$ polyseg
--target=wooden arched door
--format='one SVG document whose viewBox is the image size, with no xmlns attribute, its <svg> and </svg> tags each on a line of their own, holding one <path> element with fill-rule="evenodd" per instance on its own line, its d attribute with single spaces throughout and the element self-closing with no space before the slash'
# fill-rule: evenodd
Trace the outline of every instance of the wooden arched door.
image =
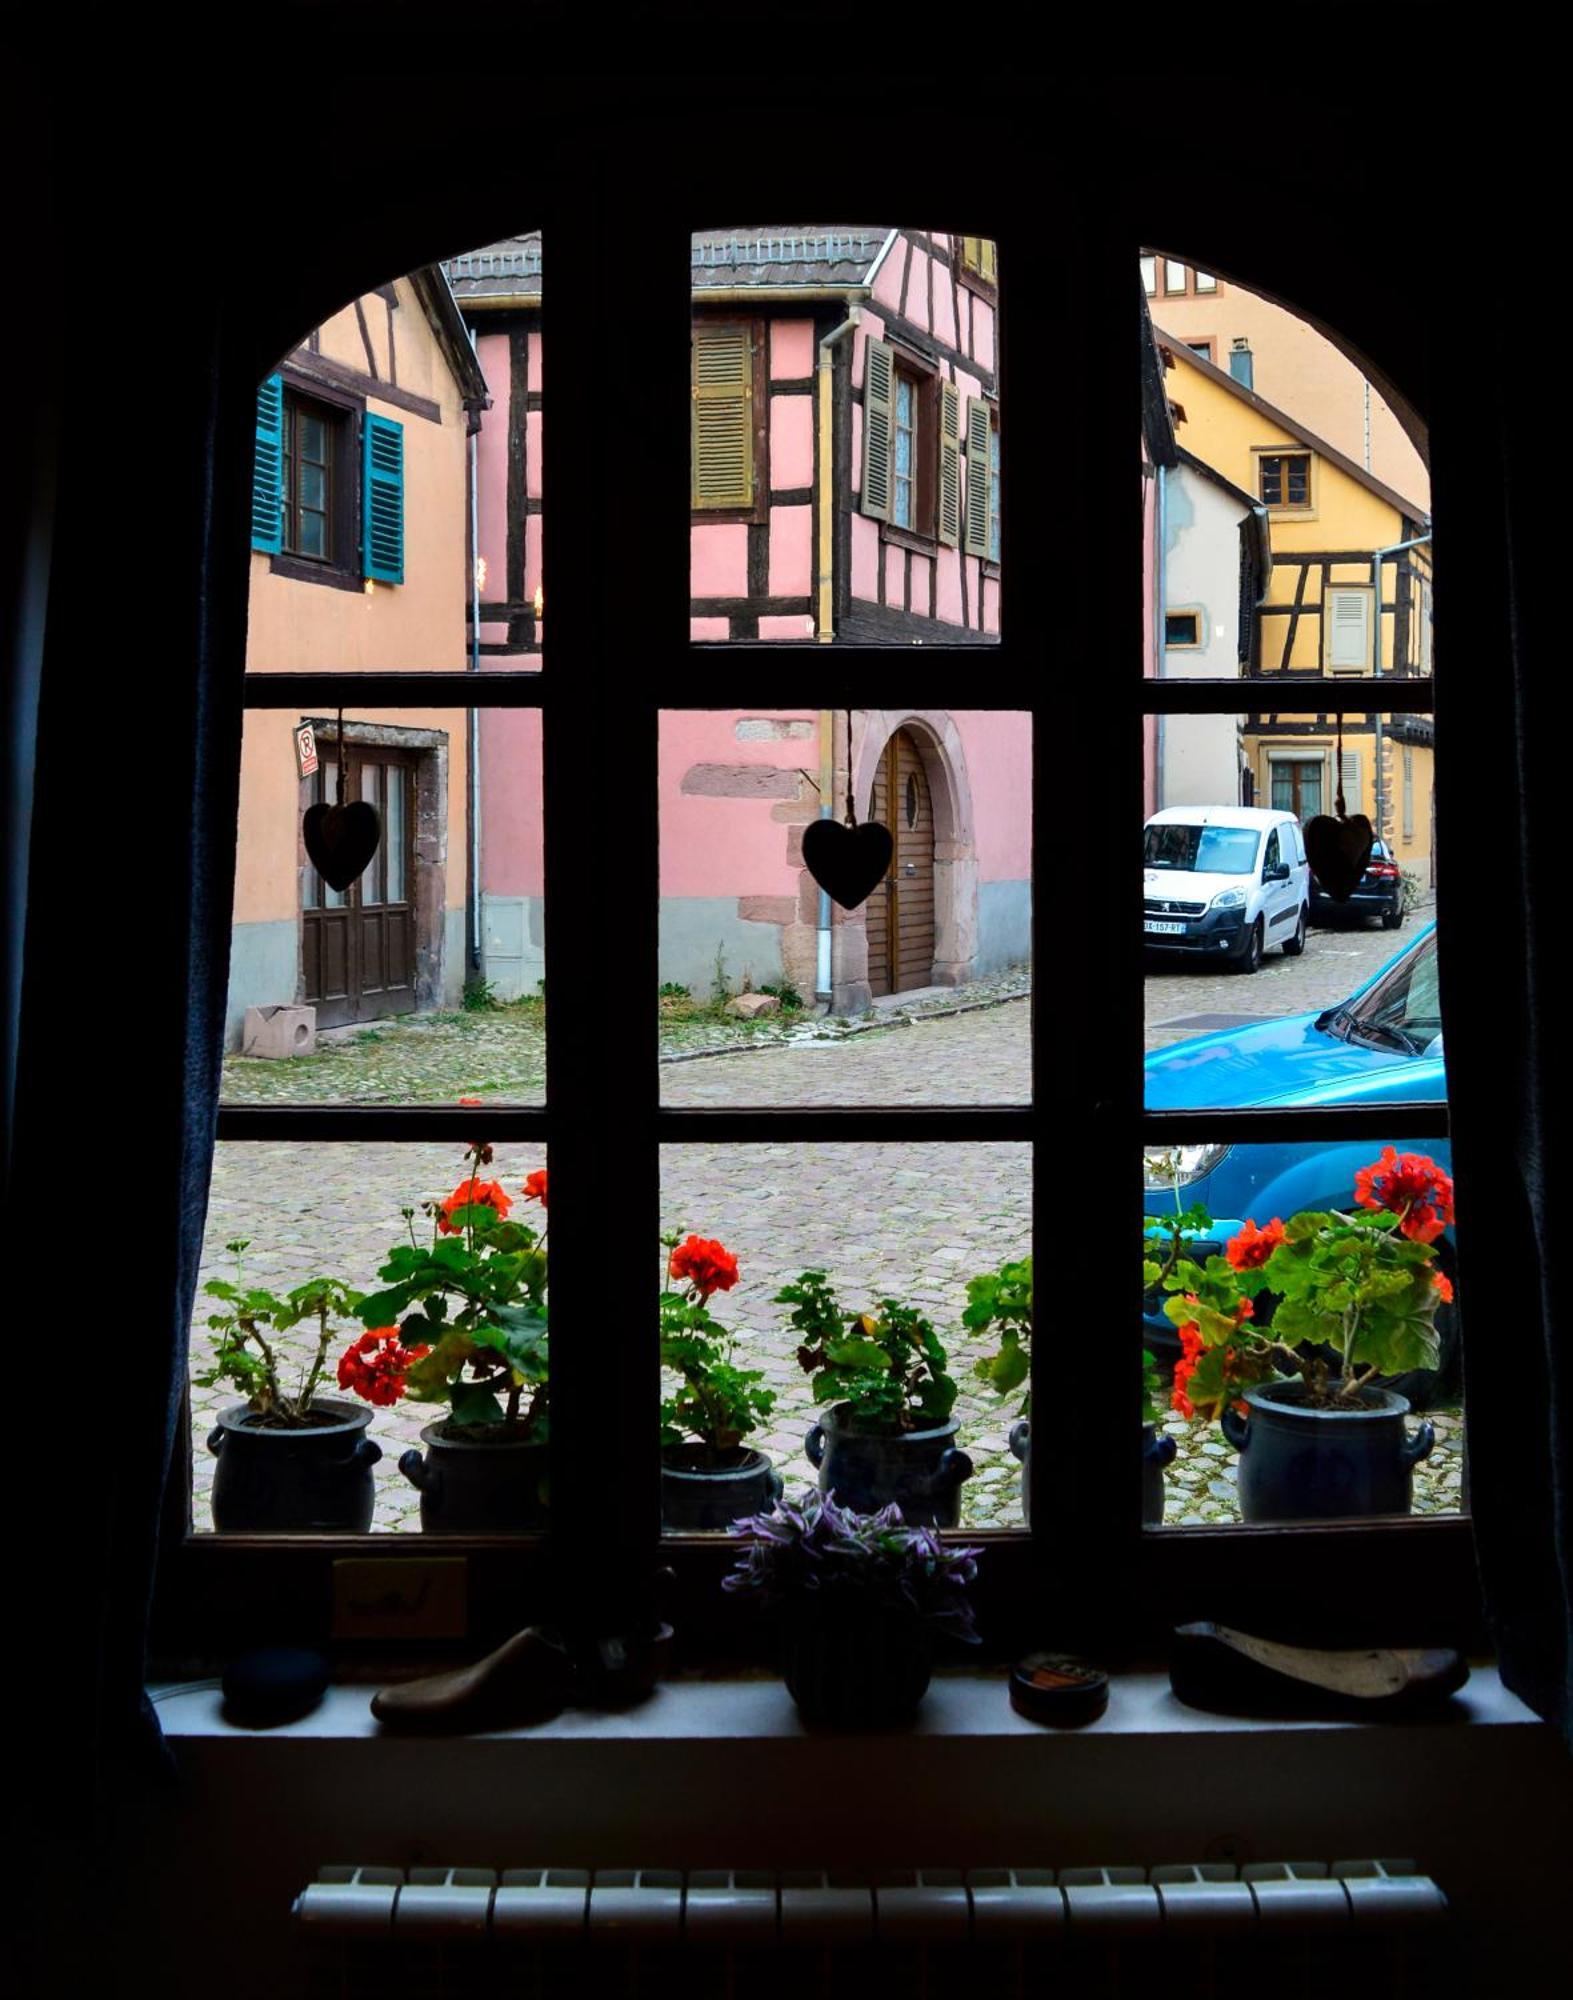
<svg viewBox="0 0 1573 2000">
<path fill-rule="evenodd" d="M 874 997 L 926 986 L 932 982 L 935 934 L 934 818 L 929 784 L 917 742 L 907 730 L 894 732 L 879 759 L 873 791 L 871 817 L 889 828 L 894 842 L 891 868 L 866 905 L 869 982 Z"/>
</svg>

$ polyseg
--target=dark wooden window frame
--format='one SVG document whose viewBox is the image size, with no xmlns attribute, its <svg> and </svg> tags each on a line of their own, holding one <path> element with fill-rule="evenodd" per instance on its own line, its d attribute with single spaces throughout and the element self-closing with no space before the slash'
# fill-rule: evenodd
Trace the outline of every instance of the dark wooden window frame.
<svg viewBox="0 0 1573 2000">
<path fill-rule="evenodd" d="M 484 705 L 543 711 L 546 886 L 555 960 L 547 992 L 546 1108 L 220 1108 L 219 1141 L 517 1142 L 550 1147 L 554 1278 L 553 1529 L 550 1538 L 218 1537 L 191 1534 L 190 1424 L 180 1426 L 168 1496 L 157 1627 L 163 1657 L 205 1658 L 288 1631 L 325 1633 L 337 1557 L 460 1557 L 467 1563 L 471 1647 L 538 1614 L 549 1577 L 586 1618 L 626 1616 L 658 1564 L 674 1573 L 667 1611 L 693 1651 L 723 1658 L 765 1643 L 719 1582 L 734 1556 L 725 1539 L 660 1537 L 655 1415 L 659 1393 L 647 1246 L 659 1231 L 659 1150 L 670 1143 L 1024 1144 L 1034 1149 L 1033 1251 L 1046 1270 L 1063 1251 L 1068 1217 L 1093 1268 L 1118 1269 L 1146 1209 L 1135 1156 L 1145 1144 L 1392 1138 L 1392 1108 L 1148 1112 L 1142 1102 L 1142 940 L 1119 896 L 1088 899 L 1080 939 L 1095 976 L 1035 995 L 1031 1105 L 726 1111 L 662 1108 L 656 1064 L 620 1016 L 620 988 L 603 977 L 601 880 L 623 881 L 627 962 L 654 967 L 658 952 L 658 721 L 663 708 L 967 706 L 1033 712 L 1033 797 L 1059 806 L 1033 815 L 1033 879 L 1054 880 L 1064 819 L 1102 830 L 1112 850 L 1141 813 L 1143 719 L 1157 713 L 1236 714 L 1240 682 L 1144 680 L 1139 487 L 1126 452 L 1084 449 L 1076 490 L 1060 500 L 1011 470 L 1050 462 L 1068 421 L 1092 438 L 1125 439 L 1134 398 L 1132 269 L 1143 217 L 1108 206 L 1076 219 L 1067 248 L 1087 310 L 1077 349 L 1079 396 L 1069 416 L 1044 371 L 1025 371 L 1012 395 L 1014 449 L 1002 468 L 1002 556 L 1057 536 L 1067 572 L 1086 578 L 1077 630 L 1085 671 L 1048 674 L 1028 620 L 971 658 L 871 645 L 809 651 L 771 643 L 688 649 L 683 594 L 690 511 L 668 501 L 631 545 L 617 542 L 620 498 L 599 471 L 619 446 L 636 489 L 671 493 L 688 444 L 682 399 L 649 396 L 650 379 L 680 379 L 688 328 L 688 231 L 716 207 L 707 169 L 694 165 L 691 186 L 607 184 L 597 193 L 651 250 L 651 337 L 630 353 L 597 230 L 565 230 L 556 256 L 565 325 L 552 364 L 553 395 L 603 432 L 559 468 L 548 529 L 554 584 L 554 665 L 548 674 L 488 672 Z M 1323 1618 L 1360 1637 L 1467 1627 L 1477 1600 L 1469 1523 L 1421 1517 L 1370 1524 L 1142 1531 L 1136 1420 L 1140 1344 L 1047 1336 L 1032 1353 L 1037 1407 L 1077 1412 L 1031 1460 L 1033 1533 L 983 1533 L 982 1614 L 996 1656 L 1049 1630 L 1112 1661 L 1158 1645 L 1175 1617 Z M 461 705 L 477 683 L 459 673 L 249 674 L 246 704 L 295 712 Z M 1023 327 L 1059 322 L 1058 261 L 1030 254 L 1035 221 L 993 227 L 1003 257 L 1018 239 L 1010 308 Z M 618 728 L 605 730 L 603 661 L 620 656 L 650 663 L 619 695 Z M 1418 718 L 1434 712 L 1435 682 L 1408 679 L 1385 688 L 1384 708 Z M 222 421 L 244 442 L 254 422 L 255 382 L 229 382 Z M 1348 701 L 1347 681 L 1297 681 L 1296 706 L 1328 711 Z M 1446 1135 L 1447 1109 L 1405 1106 L 1402 1130 L 1417 1141 Z M 616 547 L 636 587 L 608 589 L 605 550 Z M 1109 754 L 1066 755 L 1079 733 L 1096 729 Z M 1108 641 L 1124 633 L 1125 674 L 1110 675 Z M 610 795 L 620 811 L 586 819 L 584 800 Z M 1102 1060 L 1064 1061 L 1066 1047 L 1100 1051 Z"/>
<path fill-rule="evenodd" d="M 1275 513 L 1290 513 L 1302 515 L 1314 512 L 1316 506 L 1313 465 L 1315 454 L 1307 450 L 1267 448 L 1256 452 L 1258 494 L 1262 504 Z M 1283 491 L 1287 497 L 1289 482 L 1287 467 L 1291 460 L 1305 460 L 1305 475 L 1306 497 L 1302 502 L 1285 498 L 1270 501 L 1266 492 L 1266 466 L 1269 460 L 1276 460 L 1285 468 L 1281 475 Z"/>
<path fill-rule="evenodd" d="M 946 546 L 938 538 L 938 499 L 942 372 L 938 363 L 892 337 L 888 330 L 884 336 L 893 354 L 892 410 L 890 460 L 891 515 L 895 507 L 896 384 L 903 376 L 917 386 L 917 417 L 914 507 L 916 524 L 908 528 L 892 520 L 878 522 L 881 540 L 931 557 Z M 964 478 L 964 459 L 957 475 Z"/>
<path fill-rule="evenodd" d="M 766 525 L 769 519 L 771 486 L 769 444 L 770 414 L 769 320 L 763 316 L 753 316 L 723 309 L 706 309 L 702 305 L 694 307 L 693 318 L 715 325 L 749 326 L 752 351 L 752 400 L 754 416 L 753 460 L 753 503 L 746 507 L 695 507 L 690 500 L 690 514 L 693 524 L 735 524 Z"/>
<path fill-rule="evenodd" d="M 304 377 L 287 364 L 281 369 L 283 402 L 293 410 L 305 405 L 325 413 L 333 422 L 330 482 L 330 555 L 324 559 L 312 558 L 286 548 L 269 559 L 272 574 L 347 590 L 361 591 L 364 586 L 361 564 L 361 444 L 366 404 L 364 397 L 327 388 L 317 380 Z"/>
</svg>

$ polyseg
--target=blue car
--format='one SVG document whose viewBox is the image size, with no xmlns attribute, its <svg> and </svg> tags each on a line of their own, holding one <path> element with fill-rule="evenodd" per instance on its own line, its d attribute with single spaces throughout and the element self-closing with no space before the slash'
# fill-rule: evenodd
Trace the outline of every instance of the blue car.
<svg viewBox="0 0 1573 2000">
<path fill-rule="evenodd" d="M 1450 1173 L 1450 1142 L 1402 1137 L 1402 1106 L 1446 1100 L 1446 1085 L 1437 984 L 1434 924 L 1430 924 L 1347 1000 L 1324 1010 L 1200 1036 L 1151 1053 L 1145 1058 L 1145 1101 L 1153 1110 L 1391 1104 L 1396 1108 L 1392 1144 L 1399 1150 L 1427 1153 Z M 1304 1210 L 1354 1209 L 1355 1174 L 1379 1154 L 1369 1140 L 1326 1145 L 1273 1143 L 1192 1145 L 1146 1154 L 1147 1211 L 1152 1216 L 1201 1203 L 1215 1221 L 1212 1236 L 1191 1246 L 1198 1259 L 1217 1253 L 1248 1217 L 1260 1224 Z M 1442 1368 L 1402 1378 L 1394 1386 L 1420 1408 L 1454 1385 L 1457 1368 L 1456 1314 L 1445 1307 L 1437 1318 L 1442 1341 Z M 1148 1294 L 1144 1311 L 1147 1343 L 1172 1352 L 1176 1341 L 1157 1294 Z M 1450 1232 L 1439 1241 L 1442 1268 L 1452 1266 Z"/>
</svg>

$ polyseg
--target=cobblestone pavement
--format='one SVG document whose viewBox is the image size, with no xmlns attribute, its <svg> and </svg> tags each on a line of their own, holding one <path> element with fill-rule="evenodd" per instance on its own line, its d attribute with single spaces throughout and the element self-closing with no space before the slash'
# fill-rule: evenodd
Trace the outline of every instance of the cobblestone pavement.
<svg viewBox="0 0 1573 2000">
<path fill-rule="evenodd" d="M 758 1440 L 792 1482 L 811 1477 L 801 1444 L 814 1412 L 773 1292 L 803 1268 L 826 1268 L 847 1307 L 896 1295 L 928 1313 L 950 1350 L 963 1441 L 978 1469 L 964 1489 L 964 1527 L 1019 1524 L 1018 1467 L 1004 1443 L 1016 1407 L 974 1387 L 970 1365 L 986 1346 L 960 1329 L 967 1277 L 1026 1250 L 1031 1226 L 1030 1162 L 1025 1146 L 994 1143 L 945 1148 L 687 1144 L 663 1153 L 663 1223 L 721 1239 L 737 1256 L 742 1276 L 720 1316 L 738 1331 L 749 1364 L 763 1366 L 779 1396 L 769 1431 Z M 400 1208 L 451 1191 L 462 1171 L 456 1146 L 307 1144 L 226 1143 L 217 1149 L 202 1278 L 233 1275 L 225 1241 L 247 1236 L 246 1271 L 253 1281 L 282 1291 L 326 1269 L 366 1288 L 401 1230 Z M 1022 1103 L 1029 1086 L 1029 1008 L 1018 999 L 828 1040 L 803 1039 L 669 1066 L 664 1073 L 664 1101 L 683 1106 Z M 437 1101 L 510 1089 L 510 1102 L 539 1101 L 539 1030 L 509 1013 L 437 1016 L 341 1042 L 317 1057 L 302 1101 Z M 1423 909 L 1401 931 L 1314 928 L 1298 962 L 1273 953 L 1251 979 L 1189 964 L 1154 972 L 1145 983 L 1148 1048 L 1203 1031 L 1194 1015 L 1271 1017 L 1329 1004 L 1350 992 L 1412 936 Z M 1235 1520 L 1234 1455 L 1216 1430 L 1167 1420 L 1181 1447 L 1168 1476 L 1170 1522 Z M 406 1403 L 377 1412 L 377 1530 L 416 1529 L 419 1498 L 397 1471 L 397 1458 L 441 1408 Z M 1460 1493 L 1460 1419 L 1440 1412 L 1437 1449 L 1415 1472 L 1416 1511 L 1453 1509 Z M 193 1388 L 197 1523 L 205 1528 L 213 1466 L 204 1439 L 232 1390 Z M 546 1162 L 540 1150 L 500 1147 L 494 1173 L 509 1187 Z M 304 1066 L 248 1063 L 243 1097 L 258 1098 L 251 1072 L 267 1071 L 287 1097 L 309 1075 Z M 209 1352 L 203 1300 L 193 1330 L 194 1375 Z M 307 1343 L 296 1334 L 283 1343 L 303 1365 Z"/>
</svg>

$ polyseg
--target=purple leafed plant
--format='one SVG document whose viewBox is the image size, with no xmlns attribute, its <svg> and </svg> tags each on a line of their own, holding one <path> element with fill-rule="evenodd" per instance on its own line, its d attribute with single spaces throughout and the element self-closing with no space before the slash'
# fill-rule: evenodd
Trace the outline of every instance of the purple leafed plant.
<svg viewBox="0 0 1573 2000">
<path fill-rule="evenodd" d="M 837 1505 L 834 1497 L 809 1488 L 796 1500 L 781 1499 L 772 1510 L 733 1523 L 734 1531 L 751 1537 L 735 1566 L 721 1583 L 724 1590 L 757 1592 L 764 1603 L 775 1605 L 814 1591 L 863 1599 L 913 1612 L 954 1637 L 976 1644 L 972 1606 L 966 1593 L 977 1572 L 978 1547 L 946 1546 L 931 1527 L 906 1526 L 899 1506 L 893 1503 L 872 1515 L 860 1515 Z"/>
</svg>

